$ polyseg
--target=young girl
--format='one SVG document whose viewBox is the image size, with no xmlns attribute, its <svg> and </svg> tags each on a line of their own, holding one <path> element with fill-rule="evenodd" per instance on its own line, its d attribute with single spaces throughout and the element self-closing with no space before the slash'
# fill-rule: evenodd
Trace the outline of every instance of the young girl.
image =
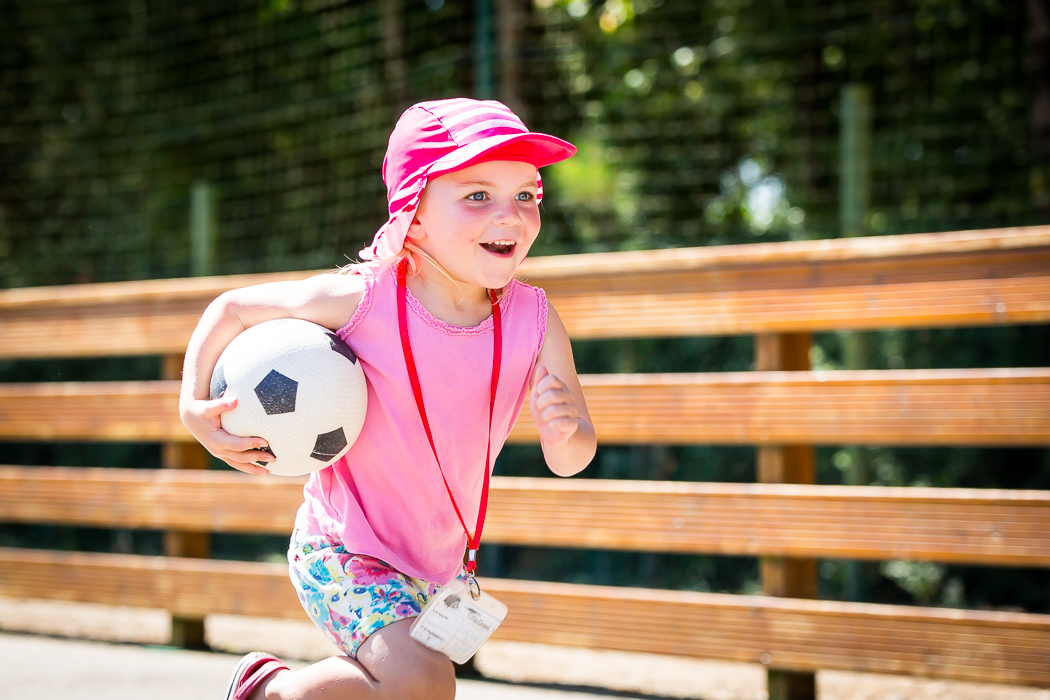
<svg viewBox="0 0 1050 700">
<path fill-rule="evenodd" d="M 224 293 L 209 306 L 189 342 L 179 411 L 188 429 L 213 454 L 241 472 L 266 473 L 257 463 L 272 460 L 262 439 L 232 436 L 220 428 L 220 414 L 235 407 L 236 399 L 208 401 L 209 377 L 223 348 L 247 326 L 286 316 L 309 320 L 336 331 L 356 351 L 368 381 L 368 410 L 362 433 L 343 460 L 310 476 L 288 552 L 291 579 L 307 613 L 344 653 L 293 673 L 274 656 L 257 652 L 247 655 L 235 671 L 226 698 L 453 699 L 456 684 L 451 661 L 408 636 L 412 620 L 445 583 L 465 577 L 463 558 L 468 536 L 473 550 L 491 465 L 511 430 L 527 396 L 549 469 L 561 476 L 575 475 L 592 460 L 597 442 L 576 373 L 567 332 L 542 291 L 512 278 L 539 233 L 542 189 L 538 168 L 571 157 L 577 149 L 560 138 L 528 131 L 519 118 L 499 102 L 455 99 L 420 103 L 406 110 L 391 133 L 383 168 L 391 216 L 360 256 L 368 262 L 302 281 L 267 284 Z"/>
</svg>

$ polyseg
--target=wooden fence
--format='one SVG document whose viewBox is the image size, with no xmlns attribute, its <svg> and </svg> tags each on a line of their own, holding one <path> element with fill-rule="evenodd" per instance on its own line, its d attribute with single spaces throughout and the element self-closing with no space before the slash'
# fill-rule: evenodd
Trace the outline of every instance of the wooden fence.
<svg viewBox="0 0 1050 700">
<path fill-rule="evenodd" d="M 812 331 L 1046 323 L 1050 318 L 1050 227 L 1032 228 L 570 256 L 530 259 L 522 270 L 530 283 L 544 287 L 574 339 L 725 334 L 755 334 L 755 372 L 709 374 L 622 374 L 581 376 L 600 442 L 608 444 L 746 444 L 758 447 L 758 484 L 494 478 L 487 542 L 495 543 L 760 557 L 764 595 L 734 595 L 487 579 L 483 585 L 511 607 L 499 638 L 763 663 L 769 668 L 770 700 L 812 698 L 814 670 L 842 669 L 1050 687 L 1050 615 L 816 601 L 816 558 L 893 559 L 1031 567 L 1050 566 L 1050 492 L 814 485 L 813 445 L 1049 445 L 1050 441 L 1050 368 L 810 372 L 808 355 Z M 208 559 L 210 532 L 287 534 L 301 496 L 301 481 L 205 470 L 205 455 L 180 424 L 176 410 L 181 353 L 204 306 L 225 289 L 306 274 L 295 273 L 22 289 L 0 291 L 0 359 L 164 355 L 163 377 L 156 381 L 0 385 L 0 440 L 163 441 L 165 470 L 0 466 L 0 521 L 165 530 L 167 557 L 0 548 L 0 595 L 143 606 L 171 610 L 177 643 L 201 643 L 204 614 L 219 613 L 301 618 L 303 614 L 282 565 Z M 531 419 L 523 413 L 510 441 L 535 441 Z"/>
</svg>

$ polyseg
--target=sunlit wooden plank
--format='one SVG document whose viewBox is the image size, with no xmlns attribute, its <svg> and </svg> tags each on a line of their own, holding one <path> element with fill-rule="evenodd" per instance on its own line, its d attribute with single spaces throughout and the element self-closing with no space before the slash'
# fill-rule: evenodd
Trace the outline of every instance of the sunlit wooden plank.
<svg viewBox="0 0 1050 700">
<path fill-rule="evenodd" d="M 979 231 L 541 257 L 525 260 L 520 278 L 544 288 L 574 338 L 594 338 L 734 334 L 838 329 L 901 328 L 1045 322 L 1050 319 L 1050 226 Z M 182 352 L 205 305 L 225 290 L 263 282 L 304 278 L 320 271 L 0 290 L 0 358 L 161 354 Z"/>
<path fill-rule="evenodd" d="M 837 669 L 881 673 L 904 673 L 950 679 L 1042 686 L 1050 684 L 1050 616 L 1019 613 L 921 608 L 678 591 L 634 589 L 492 579 L 480 579 L 483 588 L 508 604 L 511 611 L 496 636 L 501 639 L 659 653 L 757 663 L 797 670 Z M 167 609 L 186 618 L 216 613 L 306 619 L 282 564 L 274 564 L 0 548 L 0 595 L 25 598 L 41 595 L 40 581 L 48 581 L 47 593 L 53 599 Z"/>
<path fill-rule="evenodd" d="M 601 443 L 727 444 L 765 444 L 1032 445 L 1050 445 L 1050 368 L 1019 369 L 927 370 L 583 375 L 581 380 Z M 17 384 L 0 385 L 0 439 L 43 440 L 163 441 L 191 439 L 177 415 L 178 382 L 148 382 Z M 526 408 L 509 438 L 513 443 L 533 442 L 538 438 Z"/>
<path fill-rule="evenodd" d="M 843 558 L 875 560 L 900 559 L 1015 566 L 1050 566 L 1050 492 L 1011 490 L 805 486 L 782 484 L 734 484 L 494 477 L 484 538 L 487 543 L 729 555 Z M 302 498 L 303 478 L 254 477 L 230 471 L 194 471 L 0 466 L 0 521 L 187 531 L 289 534 Z"/>
</svg>

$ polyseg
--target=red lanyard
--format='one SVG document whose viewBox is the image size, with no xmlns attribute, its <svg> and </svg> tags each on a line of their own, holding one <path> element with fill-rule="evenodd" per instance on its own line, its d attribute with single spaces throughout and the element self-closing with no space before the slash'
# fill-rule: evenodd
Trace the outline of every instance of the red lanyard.
<svg viewBox="0 0 1050 700">
<path fill-rule="evenodd" d="M 494 326 L 494 343 L 489 414 L 489 424 L 487 434 L 487 451 L 481 499 L 475 531 L 473 537 L 467 527 L 441 467 L 425 409 L 420 385 L 409 341 L 406 308 L 407 287 L 406 280 L 407 260 L 402 259 L 397 269 L 397 307 L 400 336 L 410 381 L 420 417 L 450 499 L 468 540 L 468 560 L 466 566 L 467 573 L 472 575 L 476 567 L 476 553 L 479 545 L 487 507 L 490 475 L 491 455 L 491 428 L 500 367 L 502 342 L 500 309 L 494 290 L 489 290 L 492 307 Z"/>
</svg>

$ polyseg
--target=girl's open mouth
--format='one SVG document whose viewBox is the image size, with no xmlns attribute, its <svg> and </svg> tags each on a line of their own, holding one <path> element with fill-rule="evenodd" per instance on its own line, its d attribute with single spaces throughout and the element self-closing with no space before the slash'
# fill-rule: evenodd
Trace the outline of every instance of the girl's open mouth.
<svg viewBox="0 0 1050 700">
<path fill-rule="evenodd" d="M 499 240 L 491 242 L 479 244 L 486 250 L 500 257 L 508 257 L 512 256 L 515 248 L 515 242 L 508 240 Z"/>
</svg>

